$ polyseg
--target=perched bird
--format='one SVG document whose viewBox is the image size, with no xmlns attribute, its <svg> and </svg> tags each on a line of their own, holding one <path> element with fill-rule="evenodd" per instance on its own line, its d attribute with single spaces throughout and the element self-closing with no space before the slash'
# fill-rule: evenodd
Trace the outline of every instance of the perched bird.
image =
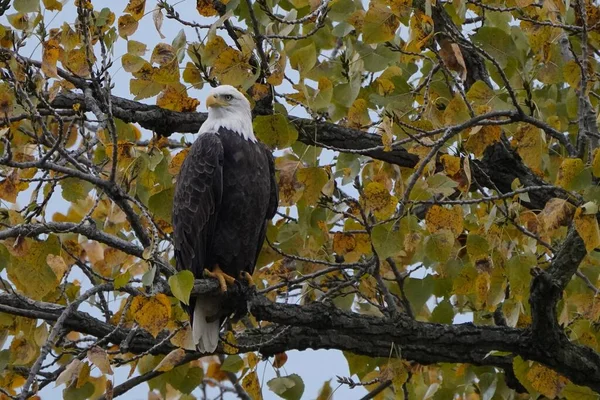
<svg viewBox="0 0 600 400">
<path fill-rule="evenodd" d="M 173 235 L 177 270 L 190 270 L 196 278 L 211 277 L 218 279 L 222 293 L 227 291 L 227 285 L 240 278 L 250 280 L 266 234 L 266 224 L 275 214 L 278 202 L 278 194 L 272 154 L 266 146 L 258 142 L 253 132 L 250 104 L 243 94 L 231 86 L 223 85 L 212 89 L 206 101 L 208 116 L 182 165 L 176 184 L 173 207 Z M 218 344 L 220 327 L 224 317 L 221 296 L 204 295 L 191 298 L 187 310 L 192 328 L 194 342 L 200 352 L 214 352 Z"/>
</svg>

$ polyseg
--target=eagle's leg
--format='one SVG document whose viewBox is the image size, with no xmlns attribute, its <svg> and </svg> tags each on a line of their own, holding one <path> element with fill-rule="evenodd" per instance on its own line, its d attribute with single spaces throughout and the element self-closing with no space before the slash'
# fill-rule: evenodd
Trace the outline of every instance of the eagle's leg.
<svg viewBox="0 0 600 400">
<path fill-rule="evenodd" d="M 220 289 L 223 293 L 227 291 L 227 284 L 231 284 L 235 283 L 235 278 L 234 278 L 222 271 L 220 267 L 217 264 L 212 272 L 207 269 L 204 270 L 203 273 L 205 277 L 210 277 L 214 278 L 218 280 L 220 285 Z"/>
<path fill-rule="evenodd" d="M 251 274 L 246 271 L 242 271 L 241 273 L 240 271 L 240 279 L 246 281 L 249 287 L 254 287 L 255 285 Z"/>
</svg>

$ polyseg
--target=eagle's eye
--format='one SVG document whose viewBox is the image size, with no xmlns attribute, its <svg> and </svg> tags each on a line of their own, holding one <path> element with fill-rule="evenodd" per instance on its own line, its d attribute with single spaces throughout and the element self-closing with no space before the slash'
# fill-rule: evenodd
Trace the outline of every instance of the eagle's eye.
<svg viewBox="0 0 600 400">
<path fill-rule="evenodd" d="M 231 101 L 233 98 L 233 96 L 229 94 L 227 94 L 223 96 L 226 101 Z"/>
</svg>

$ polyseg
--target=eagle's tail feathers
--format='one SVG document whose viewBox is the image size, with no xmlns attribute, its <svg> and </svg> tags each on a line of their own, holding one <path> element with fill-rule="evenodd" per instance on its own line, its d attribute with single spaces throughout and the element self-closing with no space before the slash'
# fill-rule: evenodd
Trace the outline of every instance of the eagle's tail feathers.
<svg viewBox="0 0 600 400">
<path fill-rule="evenodd" d="M 219 339 L 220 323 L 220 318 L 216 317 L 219 313 L 219 307 L 218 300 L 209 298 L 200 298 L 202 297 L 196 299 L 193 313 L 192 334 L 194 342 L 201 353 L 211 353 L 215 351 L 217 347 Z M 216 319 L 208 323 L 207 319 Z"/>
</svg>

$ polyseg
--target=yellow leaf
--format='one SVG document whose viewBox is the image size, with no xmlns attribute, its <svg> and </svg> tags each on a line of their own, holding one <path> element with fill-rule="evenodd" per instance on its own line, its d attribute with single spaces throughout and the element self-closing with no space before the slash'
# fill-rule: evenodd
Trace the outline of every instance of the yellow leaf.
<svg viewBox="0 0 600 400">
<path fill-rule="evenodd" d="M 228 46 L 227 48 L 216 57 L 211 74 L 217 77 L 222 84 L 228 84 L 234 86 L 241 86 L 247 82 L 253 76 L 252 67 L 245 58 L 241 52 Z"/>
<path fill-rule="evenodd" d="M 562 162 L 558 171 L 556 181 L 556 185 L 564 188 L 568 190 L 573 184 L 576 177 L 584 170 L 585 166 L 584 162 L 578 158 L 565 158 Z"/>
<path fill-rule="evenodd" d="M 361 128 L 365 126 L 370 124 L 371 121 L 369 117 L 367 108 L 367 104 L 366 100 L 362 99 L 356 99 L 351 106 L 348 112 L 348 116 L 349 126 L 353 128 Z"/>
<path fill-rule="evenodd" d="M 567 379 L 563 377 L 556 372 L 538 363 L 534 363 L 528 371 L 526 376 L 528 381 L 530 382 L 534 389 L 550 399 L 555 398 L 560 393 L 564 386 L 568 383 Z"/>
<path fill-rule="evenodd" d="M 452 177 L 456 175 L 460 171 L 461 167 L 461 161 L 460 157 L 453 156 L 448 154 L 441 155 L 441 161 L 445 172 L 447 176 Z"/>
<path fill-rule="evenodd" d="M 209 17 L 214 16 L 218 14 L 217 10 L 213 7 L 213 2 L 210 0 L 196 0 L 196 8 L 197 10 L 200 14 L 201 15 L 205 17 Z"/>
<path fill-rule="evenodd" d="M 155 96 L 163 89 L 164 85 L 154 82 L 150 80 L 138 79 L 130 79 L 130 92 L 135 96 L 134 100 L 139 100 Z"/>
<path fill-rule="evenodd" d="M 251 370 L 255 369 L 255 368 L 259 361 L 258 356 L 257 357 L 256 353 L 247 353 L 246 355 L 247 367 Z"/>
<path fill-rule="evenodd" d="M 93 346 L 87 353 L 87 358 L 104 374 L 108 374 L 112 375 L 113 373 L 108 356 L 105 350 L 97 346 Z"/>
<path fill-rule="evenodd" d="M 140 56 L 144 55 L 147 49 L 147 45 L 144 43 L 139 42 L 134 40 L 128 40 L 127 45 L 127 53 L 130 54 Z"/>
<path fill-rule="evenodd" d="M 234 345 L 238 344 L 234 334 L 231 330 L 226 333 L 223 342 L 222 340 L 223 346 L 223 350 L 225 354 L 235 354 L 239 353 L 239 348 Z"/>
<path fill-rule="evenodd" d="M 528 124 L 519 126 L 516 133 L 513 137 L 511 143 L 528 167 L 529 166 L 534 171 L 540 171 L 541 169 L 542 156 L 544 151 L 545 146 L 541 130 L 531 125 Z"/>
<path fill-rule="evenodd" d="M 179 172 L 181 168 L 182 164 L 186 157 L 189 151 L 189 148 L 185 148 L 175 155 L 171 160 L 168 167 L 168 172 L 173 175 L 177 175 Z"/>
<path fill-rule="evenodd" d="M 216 362 L 212 362 L 208 367 L 206 374 L 207 377 L 213 379 L 218 382 L 223 381 L 227 379 L 227 375 L 226 372 L 221 370 L 221 366 L 220 364 Z"/>
<path fill-rule="evenodd" d="M 14 246 L 7 243 L 6 249 L 11 253 L 10 263 L 7 266 L 8 277 L 14 283 L 16 287 L 26 295 L 36 300 L 40 300 L 46 295 L 56 289 L 56 276 L 46 262 L 48 254 L 57 254 L 60 250 L 60 245 L 56 236 L 51 236 L 45 241 L 38 241 L 28 238 L 19 238 Z"/>
<path fill-rule="evenodd" d="M 595 149 L 593 155 L 592 168 L 592 172 L 595 177 L 600 177 L 600 149 L 596 148 L 598 149 Z"/>
<path fill-rule="evenodd" d="M 456 238 L 463 230 L 463 212 L 461 206 L 457 205 L 451 208 L 446 208 L 439 205 L 433 205 L 428 211 L 426 215 L 426 225 L 429 232 L 434 233 L 444 229 L 450 230 Z"/>
<path fill-rule="evenodd" d="M 1 82 L 0 87 L 0 114 L 2 117 L 6 116 L 10 117 L 12 114 L 14 102 L 14 96 L 12 91 L 9 85 Z M 8 130 L 2 134 L 3 137 Z"/>
<path fill-rule="evenodd" d="M 301 167 L 301 162 L 297 160 L 293 160 L 285 157 L 278 157 L 275 162 L 276 168 L 278 172 L 278 182 L 280 205 L 283 206 L 290 206 L 295 205 L 302 195 L 302 185 L 298 180 L 296 174 Z"/>
<path fill-rule="evenodd" d="M 546 203 L 544 209 L 539 213 L 538 218 L 541 223 L 543 229 L 547 232 L 551 231 L 561 226 L 566 226 L 573 214 L 575 207 L 565 199 L 553 198 Z"/>
<path fill-rule="evenodd" d="M 415 51 L 420 52 L 422 48 L 426 45 L 433 34 L 434 30 L 434 23 L 432 18 L 419 10 L 416 10 L 410 20 L 410 36 L 409 45 L 412 44 Z"/>
<path fill-rule="evenodd" d="M 195 350 L 195 344 L 193 343 L 193 339 L 191 329 L 188 324 L 186 328 L 181 330 L 174 335 L 170 340 L 172 344 L 176 346 L 187 350 L 191 350 L 191 351 Z"/>
<path fill-rule="evenodd" d="M 481 157 L 487 147 L 499 141 L 501 134 L 501 128 L 498 126 L 477 126 L 471 130 L 465 146 L 466 149 L 471 152 L 477 157 Z"/>
<path fill-rule="evenodd" d="M 171 306 L 168 297 L 163 294 L 158 294 L 152 297 L 136 296 L 133 301 L 131 307 L 132 312 L 135 316 L 135 320 L 141 327 L 145 329 L 155 337 L 165 328 L 171 316 Z"/>
<path fill-rule="evenodd" d="M 48 77 L 57 77 L 57 62 L 59 57 L 60 51 L 60 45 L 58 39 L 52 38 L 43 43 L 42 62 L 42 66 L 41 68 L 44 74 Z"/>
<path fill-rule="evenodd" d="M 79 371 L 75 385 L 76 388 L 80 388 L 85 385 L 89 381 L 91 369 L 89 364 L 87 362 L 83 362 Z"/>
<path fill-rule="evenodd" d="M 85 48 L 79 48 L 67 52 L 64 58 L 63 64 L 69 71 L 78 76 L 85 77 L 89 77 L 89 69 Z"/>
<path fill-rule="evenodd" d="M 120 16 L 118 20 L 118 28 L 119 36 L 126 39 L 127 37 L 132 35 L 137 30 L 138 26 L 138 22 L 132 15 L 128 14 L 123 14 L 125 15 Z"/>
<path fill-rule="evenodd" d="M 258 101 L 270 95 L 271 94 L 271 90 L 269 85 L 267 85 L 259 83 L 255 83 L 249 90 L 251 94 L 253 100 Z"/>
<path fill-rule="evenodd" d="M 184 82 L 191 84 L 197 89 L 201 89 L 203 86 L 203 81 L 202 77 L 201 72 L 192 62 L 187 62 L 186 66 L 183 73 L 183 78 Z"/>
<path fill-rule="evenodd" d="M 310 167 L 308 168 L 304 168 L 298 171 L 297 176 L 299 182 L 304 185 L 303 198 L 309 205 L 313 205 L 317 203 L 321 196 L 321 191 L 323 187 L 328 181 L 328 175 L 322 168 L 316 167 Z"/>
<path fill-rule="evenodd" d="M 267 79 L 267 83 L 273 86 L 277 86 L 282 84 L 284 77 L 285 70 L 286 64 L 287 59 L 285 53 L 280 53 L 275 64 L 271 66 L 271 75 Z"/>
<path fill-rule="evenodd" d="M 371 212 L 380 220 L 388 218 L 393 214 L 398 203 L 398 199 L 394 196 L 390 194 L 389 190 L 382 184 L 378 182 L 371 182 L 364 188 L 363 195 L 361 197 L 361 201 L 364 205 L 366 210 Z"/>
<path fill-rule="evenodd" d="M 252 371 L 251 373 L 247 374 L 244 378 L 242 382 L 242 386 L 244 389 L 250 396 L 254 400 L 262 400 L 262 394 L 261 390 L 260 385 L 256 371 Z"/>
<path fill-rule="evenodd" d="M 394 14 L 390 8 L 382 4 L 372 1 L 362 23 L 363 43 L 370 44 L 379 43 L 392 40 L 394 38 L 396 30 L 398 29 L 400 22 L 399 18 Z"/>
<path fill-rule="evenodd" d="M 182 85 L 177 88 L 173 86 L 169 86 L 157 97 L 157 104 L 159 107 L 174 111 L 183 112 L 194 112 L 200 103 L 197 99 L 189 97 L 188 98 L 186 89 Z"/>
<path fill-rule="evenodd" d="M 217 57 L 229 47 L 223 38 L 219 36 L 214 36 L 208 40 L 204 49 L 202 60 L 206 65 L 212 65 Z"/>
<path fill-rule="evenodd" d="M 465 121 L 469 119 L 470 115 L 469 115 L 467 106 L 463 98 L 459 95 L 455 95 L 455 97 L 449 102 L 444 111 L 444 121 L 447 125 L 451 125 L 458 124 Z"/>
<path fill-rule="evenodd" d="M 491 284 L 491 278 L 489 272 L 480 272 L 475 280 L 475 291 L 476 297 L 478 301 L 478 304 L 482 304 L 486 301 Z"/>
<path fill-rule="evenodd" d="M 584 214 L 582 208 L 578 208 L 575 212 L 574 224 L 577 231 L 584 243 L 588 253 L 592 252 L 595 248 L 600 247 L 600 230 L 596 216 L 593 214 Z"/>
<path fill-rule="evenodd" d="M 568 60 L 563 67 L 563 76 L 565 81 L 573 88 L 577 89 L 579 86 L 581 78 L 581 70 L 579 66 L 575 60 Z"/>
<path fill-rule="evenodd" d="M 34 361 L 37 351 L 37 346 L 36 346 L 25 338 L 21 336 L 13 338 L 9 350 L 9 356 L 11 364 L 16 365 L 26 365 Z"/>
<path fill-rule="evenodd" d="M 462 268 L 458 276 L 454 279 L 453 284 L 453 293 L 459 295 L 469 295 L 474 293 L 476 289 L 475 283 L 477 278 L 478 274 L 477 270 L 473 267 L 466 267 Z"/>
<path fill-rule="evenodd" d="M 134 73 L 139 71 L 143 67 L 147 64 L 147 61 L 138 55 L 127 53 L 122 56 L 121 61 L 124 70 L 128 72 Z"/>
<path fill-rule="evenodd" d="M 63 6 L 58 0 L 43 0 L 43 3 L 46 10 L 53 11 L 61 11 Z"/>
<path fill-rule="evenodd" d="M 56 280 L 57 284 L 60 283 L 64 275 L 68 268 L 64 260 L 60 255 L 48 254 L 46 258 L 46 261 L 56 276 Z"/>
<path fill-rule="evenodd" d="M 17 199 L 17 195 L 19 194 L 20 190 L 18 179 L 17 170 L 7 176 L 4 180 L 0 181 L 0 198 L 7 201 L 12 203 L 16 203 Z"/>
<path fill-rule="evenodd" d="M 330 381 L 326 381 L 321 388 L 318 395 L 317 400 L 328 400 L 332 398 L 333 391 L 331 387 Z"/>
<path fill-rule="evenodd" d="M 172 351 L 163 358 L 160 362 L 154 369 L 154 371 L 159 371 L 164 372 L 169 371 L 179 364 L 185 356 L 185 349 L 179 348 Z"/>
<path fill-rule="evenodd" d="M 134 19 L 138 21 L 144 16 L 144 12 L 146 0 L 130 0 L 127 6 L 123 12 L 130 13 Z"/>
<path fill-rule="evenodd" d="M 168 64 L 176 58 L 175 49 L 171 45 L 164 43 L 158 43 L 153 50 L 150 60 L 151 63 L 155 63 L 161 66 Z"/>
<path fill-rule="evenodd" d="M 173 58 L 170 62 L 162 65 L 159 68 L 153 67 L 152 74 L 152 81 L 156 83 L 163 84 L 170 84 L 174 83 L 179 82 L 180 74 L 177 58 Z"/>
</svg>

